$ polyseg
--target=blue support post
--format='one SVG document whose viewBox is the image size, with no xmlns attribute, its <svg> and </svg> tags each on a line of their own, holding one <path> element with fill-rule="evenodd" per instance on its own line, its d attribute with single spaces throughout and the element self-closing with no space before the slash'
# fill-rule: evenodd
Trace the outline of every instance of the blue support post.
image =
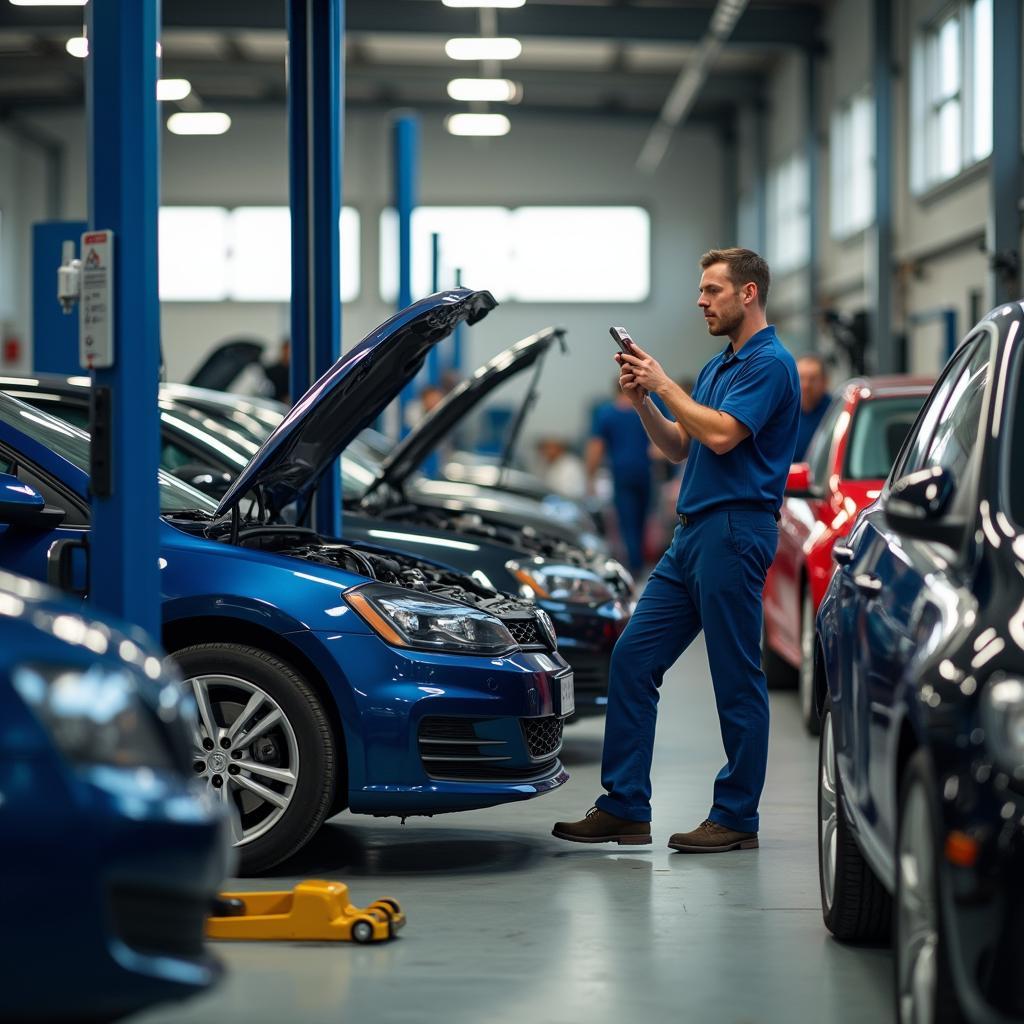
<svg viewBox="0 0 1024 1024">
<path fill-rule="evenodd" d="M 32 226 L 33 303 L 32 356 L 33 371 L 44 373 L 73 374 L 80 372 L 78 350 L 78 317 L 76 309 L 69 315 L 64 313 L 56 300 L 56 268 L 61 264 L 63 243 L 68 240 L 74 242 L 77 257 L 81 235 L 88 228 L 85 221 L 54 221 L 37 223 Z"/>
<path fill-rule="evenodd" d="M 818 56 L 816 48 L 812 46 L 805 51 L 806 104 L 805 113 L 805 151 L 807 163 L 809 204 L 808 209 L 808 248 L 807 287 L 808 299 L 806 349 L 814 352 L 817 348 L 817 317 L 819 282 L 819 192 L 820 170 L 818 131 L 820 112 L 820 90 L 818 86 Z"/>
<path fill-rule="evenodd" d="M 432 248 L 432 269 L 431 292 L 436 294 L 440 289 L 441 235 L 435 231 L 431 236 Z M 440 366 L 441 358 L 440 345 L 435 345 L 430 350 L 427 357 L 427 380 L 430 385 L 436 387 L 440 385 Z"/>
<path fill-rule="evenodd" d="M 899 366 L 892 326 L 893 213 L 892 83 L 894 59 L 891 0 L 873 0 L 873 81 L 875 124 L 874 144 L 875 152 L 874 183 L 875 217 L 869 261 L 869 302 L 872 341 L 875 347 L 877 371 L 883 373 L 897 372 L 906 368 Z"/>
<path fill-rule="evenodd" d="M 86 98 L 88 137 L 88 200 L 90 228 L 114 231 L 113 367 L 94 371 L 94 397 L 110 389 L 109 435 L 110 485 L 92 499 L 90 599 L 97 606 L 160 636 L 159 507 L 157 472 L 159 461 L 158 379 L 159 369 L 159 314 L 157 248 L 159 184 L 156 44 L 160 19 L 160 0 L 93 0 L 86 9 L 90 53 L 86 60 Z"/>
<path fill-rule="evenodd" d="M 398 219 L 399 251 L 399 273 L 398 308 L 403 309 L 412 303 L 412 217 L 416 202 L 416 187 L 419 141 L 419 123 L 416 114 L 404 113 L 396 118 L 394 125 L 394 203 Z M 399 436 L 403 437 L 410 431 L 406 421 L 406 407 L 414 397 L 415 382 L 410 382 L 402 391 L 399 397 Z"/>
<path fill-rule="evenodd" d="M 989 167 L 989 209 L 987 246 L 991 263 L 990 286 L 992 305 L 1015 301 L 1021 297 L 1020 234 L 1021 159 L 1022 77 L 1020 62 L 1020 44 L 1022 28 L 1022 13 L 1020 0 L 997 0 L 992 4 L 993 34 L 993 147 Z"/>
<path fill-rule="evenodd" d="M 298 399 L 341 355 L 340 247 L 339 238 L 342 166 L 344 0 L 289 0 L 288 11 L 290 71 L 289 92 L 290 188 L 292 215 L 292 312 L 293 350 L 301 348 L 304 365 L 292 366 L 293 397 Z M 336 467 L 325 472 L 316 492 L 312 521 L 318 532 L 326 536 L 338 536 L 342 531 L 340 470 Z"/>
<path fill-rule="evenodd" d="M 460 321 L 456 326 L 453 335 L 452 364 L 452 368 L 460 377 L 463 373 L 464 347 L 464 323 Z M 455 268 L 455 284 L 456 288 L 462 288 L 462 272 L 461 268 Z"/>
</svg>

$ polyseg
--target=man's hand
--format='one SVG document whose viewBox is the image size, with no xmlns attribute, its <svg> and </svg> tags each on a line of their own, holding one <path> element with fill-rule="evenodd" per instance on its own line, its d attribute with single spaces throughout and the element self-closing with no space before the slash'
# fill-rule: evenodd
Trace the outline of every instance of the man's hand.
<svg viewBox="0 0 1024 1024">
<path fill-rule="evenodd" d="M 635 410 L 639 411 L 643 404 L 646 392 L 636 382 L 632 370 L 626 368 L 621 362 L 620 355 L 616 354 L 615 359 L 620 362 L 619 373 L 619 388 L 631 402 Z"/>
<path fill-rule="evenodd" d="M 616 353 L 615 358 L 620 364 L 620 386 L 625 391 L 625 382 L 640 389 L 644 392 L 663 394 L 666 389 L 672 386 L 672 382 L 659 363 L 633 342 L 633 353 Z"/>
</svg>

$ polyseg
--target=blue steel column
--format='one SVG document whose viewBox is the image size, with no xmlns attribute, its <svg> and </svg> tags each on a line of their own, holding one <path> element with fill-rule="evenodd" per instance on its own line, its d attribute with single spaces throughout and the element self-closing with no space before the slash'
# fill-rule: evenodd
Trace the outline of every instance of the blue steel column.
<svg viewBox="0 0 1024 1024">
<path fill-rule="evenodd" d="M 993 33 L 993 147 L 990 165 L 988 248 L 991 255 L 990 286 L 993 306 L 1021 298 L 1020 242 L 1021 220 L 1019 203 L 1021 194 L 1021 96 L 1022 80 L 1020 63 L 1021 15 L 1021 0 L 997 0 L 992 5 Z"/>
<path fill-rule="evenodd" d="M 807 92 L 805 114 L 805 151 L 808 173 L 808 252 L 807 283 L 808 301 L 806 349 L 814 352 L 817 348 L 817 312 L 819 301 L 819 229 L 820 164 L 818 138 L 820 99 L 817 77 L 818 63 L 816 50 L 812 47 L 805 51 L 805 79 Z"/>
<path fill-rule="evenodd" d="M 413 114 L 403 114 L 396 118 L 394 125 L 394 203 L 398 218 L 399 260 L 399 271 L 398 308 L 403 309 L 412 303 L 412 216 L 416 203 L 416 184 L 419 142 L 419 119 Z M 399 398 L 399 436 L 403 437 L 410 431 L 406 422 L 406 407 L 414 396 L 415 382 L 410 382 L 402 391 Z"/>
<path fill-rule="evenodd" d="M 339 236 L 342 168 L 343 64 L 344 0 L 291 0 L 289 7 L 289 49 L 290 59 L 289 103 L 291 159 L 292 241 L 293 253 L 303 253 L 293 263 L 292 294 L 293 330 L 305 328 L 306 340 L 295 339 L 307 360 L 305 381 L 298 379 L 298 369 L 293 369 L 294 399 L 298 397 L 339 358 L 341 347 L 340 253 Z M 342 532 L 340 471 L 335 467 L 324 474 L 317 490 L 312 520 L 319 533 L 334 537 Z M 304 118 L 304 129 L 296 122 Z M 306 311 L 295 311 L 301 303 Z"/>
<path fill-rule="evenodd" d="M 875 348 L 875 367 L 879 373 L 900 372 L 904 367 L 898 366 L 892 326 L 893 219 L 892 84 L 892 72 L 894 60 L 891 1 L 887 0 L 873 0 L 873 41 L 874 143 L 875 157 L 874 180 L 875 222 L 870 237 L 868 284 L 871 338 Z"/>
<path fill-rule="evenodd" d="M 88 202 L 90 227 L 114 231 L 114 367 L 95 371 L 94 386 L 110 386 L 112 402 L 112 494 L 92 500 L 90 599 L 94 604 L 160 636 L 160 592 L 158 538 L 159 500 L 157 478 L 159 460 L 158 385 L 159 363 L 159 316 L 157 246 L 159 183 L 156 43 L 160 21 L 160 0 L 92 0 L 86 10 L 90 51 L 86 64 L 86 93 L 88 136 Z"/>
</svg>

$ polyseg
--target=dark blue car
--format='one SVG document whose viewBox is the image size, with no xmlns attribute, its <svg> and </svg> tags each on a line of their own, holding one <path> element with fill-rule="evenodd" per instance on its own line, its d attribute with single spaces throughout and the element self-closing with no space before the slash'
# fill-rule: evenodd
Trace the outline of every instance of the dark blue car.
<svg viewBox="0 0 1024 1024">
<path fill-rule="evenodd" d="M 833 549 L 838 565 L 818 614 L 815 685 L 822 723 L 819 781 L 819 845 L 824 923 L 841 939 L 879 938 L 892 930 L 895 953 L 897 1017 L 902 1022 L 1000 1022 L 1024 1020 L 1024 732 L 1024 394 L 1024 306 L 1016 303 L 995 310 L 972 331 L 945 368 L 908 437 L 878 500 L 861 514 L 847 542 Z"/>
<path fill-rule="evenodd" d="M 194 773 L 230 804 L 241 865 L 246 872 L 266 869 L 298 850 L 329 816 L 347 807 L 357 813 L 406 816 L 485 807 L 549 792 L 569 778 L 559 759 L 563 722 L 574 706 L 572 671 L 558 653 L 549 616 L 528 602 L 499 593 L 482 581 L 393 551 L 325 538 L 303 524 L 315 484 L 345 446 L 415 374 L 428 352 L 462 320 L 477 321 L 495 305 L 489 293 L 455 290 L 425 299 L 392 318 L 337 362 L 297 404 L 231 486 L 220 505 L 167 474 L 160 474 L 163 641 L 195 693 L 201 717 L 193 748 Z M 36 520 L 0 527 L 0 565 L 39 578 L 52 566 L 55 540 L 81 538 L 88 528 L 88 437 L 79 430 L 6 396 L 0 396 L 0 469 L 42 494 L 48 507 Z"/>
<path fill-rule="evenodd" d="M 100 618 L 78 614 L 68 601 L 34 582 L 0 572 L 0 858 L 3 864 L 0 1017 L 3 1021 L 108 1020 L 164 1000 L 180 999 L 203 990 L 220 977 L 220 964 L 203 950 L 205 917 L 231 860 L 227 822 L 221 805 L 197 785 L 190 767 L 194 709 L 145 637 Z M 25 491 L 7 494 L 8 506 L 31 503 Z"/>
</svg>

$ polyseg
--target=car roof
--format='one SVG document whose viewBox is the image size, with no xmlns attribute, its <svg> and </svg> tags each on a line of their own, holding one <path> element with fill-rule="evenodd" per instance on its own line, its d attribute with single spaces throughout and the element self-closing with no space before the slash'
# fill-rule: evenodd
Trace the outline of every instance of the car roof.
<svg viewBox="0 0 1024 1024">
<path fill-rule="evenodd" d="M 870 392 L 871 397 L 891 396 L 902 394 L 927 395 L 936 381 L 936 376 L 900 374 L 865 376 L 856 377 L 846 381 L 838 390 L 845 395 L 852 389 Z"/>
</svg>

